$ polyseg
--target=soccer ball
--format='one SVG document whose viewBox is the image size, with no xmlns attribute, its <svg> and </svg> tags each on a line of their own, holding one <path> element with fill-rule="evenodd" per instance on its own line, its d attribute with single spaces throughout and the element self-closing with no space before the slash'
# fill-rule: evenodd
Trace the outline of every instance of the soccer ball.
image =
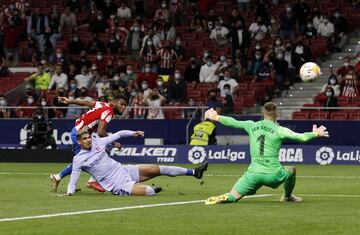
<svg viewBox="0 0 360 235">
<path fill-rule="evenodd" d="M 320 68 L 316 63 L 310 62 L 306 62 L 308 63 L 303 64 L 301 68 L 300 69 L 300 75 L 301 79 L 305 82 L 312 82 L 314 81 L 320 76 L 321 72 Z"/>
</svg>

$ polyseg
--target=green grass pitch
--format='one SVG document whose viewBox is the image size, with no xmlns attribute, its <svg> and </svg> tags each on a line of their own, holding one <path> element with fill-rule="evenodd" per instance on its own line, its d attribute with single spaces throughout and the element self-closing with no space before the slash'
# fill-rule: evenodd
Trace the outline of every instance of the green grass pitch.
<svg viewBox="0 0 360 235">
<path fill-rule="evenodd" d="M 199 203 L 141 208 L 116 211 L 14 221 L 0 221 L 0 235 L 15 234 L 77 234 L 148 234 L 217 234 L 221 235 L 256 234 L 360 234 L 360 175 L 359 166 L 312 166 L 298 165 L 298 178 L 294 194 L 303 196 L 304 202 L 296 204 L 278 202 L 283 191 L 282 186 L 275 190 L 263 188 L 258 191 L 257 195 L 272 194 L 265 197 L 245 199 L 235 204 L 228 204 L 209 206 Z M 238 178 L 246 170 L 246 165 L 210 165 L 203 182 L 192 177 L 160 177 L 148 182 L 163 186 L 164 191 L 153 197 L 124 197 L 114 196 L 109 193 L 102 194 L 89 190 L 84 186 L 89 176 L 84 172 L 78 185 L 83 191 L 72 197 L 59 197 L 50 192 L 49 173 L 59 171 L 66 164 L 26 164 L 0 163 L 0 219 L 9 218 L 42 215 L 49 215 L 58 213 L 134 206 L 200 200 L 229 191 Z M 68 178 L 61 182 L 58 194 L 66 192 Z"/>
</svg>

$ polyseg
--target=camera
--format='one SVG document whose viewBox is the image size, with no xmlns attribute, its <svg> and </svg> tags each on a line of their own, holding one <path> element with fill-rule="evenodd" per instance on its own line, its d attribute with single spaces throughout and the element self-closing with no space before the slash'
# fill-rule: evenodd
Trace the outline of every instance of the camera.
<svg viewBox="0 0 360 235">
<path fill-rule="evenodd" d="M 34 112 L 32 120 L 26 127 L 26 128 L 28 132 L 28 137 L 27 139 L 25 148 L 30 149 L 41 149 L 48 148 L 49 146 L 53 149 L 56 149 L 57 147 L 55 140 L 53 136 L 53 131 L 52 122 L 49 120 L 47 120 L 43 111 L 41 107 Z"/>
</svg>

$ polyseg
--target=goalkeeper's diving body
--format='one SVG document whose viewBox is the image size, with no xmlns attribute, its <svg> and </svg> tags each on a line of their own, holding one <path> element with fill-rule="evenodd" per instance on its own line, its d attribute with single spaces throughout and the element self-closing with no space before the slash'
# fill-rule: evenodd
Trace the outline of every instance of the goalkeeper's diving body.
<svg viewBox="0 0 360 235">
<path fill-rule="evenodd" d="M 81 147 L 81 151 L 73 158 L 73 164 L 70 181 L 65 195 L 69 196 L 74 194 L 77 182 L 80 176 L 81 170 L 85 171 L 91 174 L 104 189 L 115 195 L 128 195 L 141 196 L 146 195 L 150 196 L 163 190 L 160 187 L 150 186 L 140 183 L 160 175 L 175 176 L 183 175 L 192 176 L 199 179 L 202 178 L 203 174 L 207 169 L 207 162 L 194 169 L 188 169 L 176 166 L 148 165 L 123 165 L 109 157 L 105 149 L 107 145 L 120 138 L 133 136 L 136 137 L 144 137 L 144 131 L 130 131 L 126 130 L 117 132 L 111 135 L 102 138 L 91 135 L 86 128 L 77 131 L 77 138 L 78 142 Z"/>
<path fill-rule="evenodd" d="M 239 121 L 229 117 L 218 115 L 215 110 L 210 109 L 205 112 L 205 118 L 217 121 L 226 126 L 243 129 L 247 132 L 250 138 L 250 147 L 251 163 L 244 174 L 235 184 L 230 192 L 221 195 L 208 198 L 205 202 L 207 205 L 236 202 L 245 196 L 255 194 L 258 189 L 263 186 L 271 187 L 275 189 L 282 184 L 284 185 L 284 194 L 279 201 L 297 202 L 301 202 L 303 199 L 292 194 L 296 180 L 296 168 L 289 166 L 284 167 L 280 163 L 278 157 L 280 148 L 283 140 L 287 139 L 302 142 L 306 142 L 318 137 L 330 137 L 324 126 L 317 127 L 314 124 L 312 132 L 296 133 L 287 128 L 281 126 L 276 123 L 277 115 L 277 107 L 275 103 L 269 102 L 264 105 L 263 112 L 263 120 L 257 121 Z"/>
</svg>

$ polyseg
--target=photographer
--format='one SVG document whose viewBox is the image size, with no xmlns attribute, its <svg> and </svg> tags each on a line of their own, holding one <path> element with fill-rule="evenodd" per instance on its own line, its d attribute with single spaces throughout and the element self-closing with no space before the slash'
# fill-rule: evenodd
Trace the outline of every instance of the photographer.
<svg viewBox="0 0 360 235">
<path fill-rule="evenodd" d="M 50 120 L 46 120 L 45 115 L 41 107 L 40 107 L 34 112 L 32 122 L 26 126 L 26 128 L 29 134 L 28 137 L 25 148 L 28 149 L 32 148 L 39 149 L 45 148 L 49 146 L 53 149 L 57 148 L 55 140 L 53 136 L 53 130 L 52 123 Z"/>
</svg>

